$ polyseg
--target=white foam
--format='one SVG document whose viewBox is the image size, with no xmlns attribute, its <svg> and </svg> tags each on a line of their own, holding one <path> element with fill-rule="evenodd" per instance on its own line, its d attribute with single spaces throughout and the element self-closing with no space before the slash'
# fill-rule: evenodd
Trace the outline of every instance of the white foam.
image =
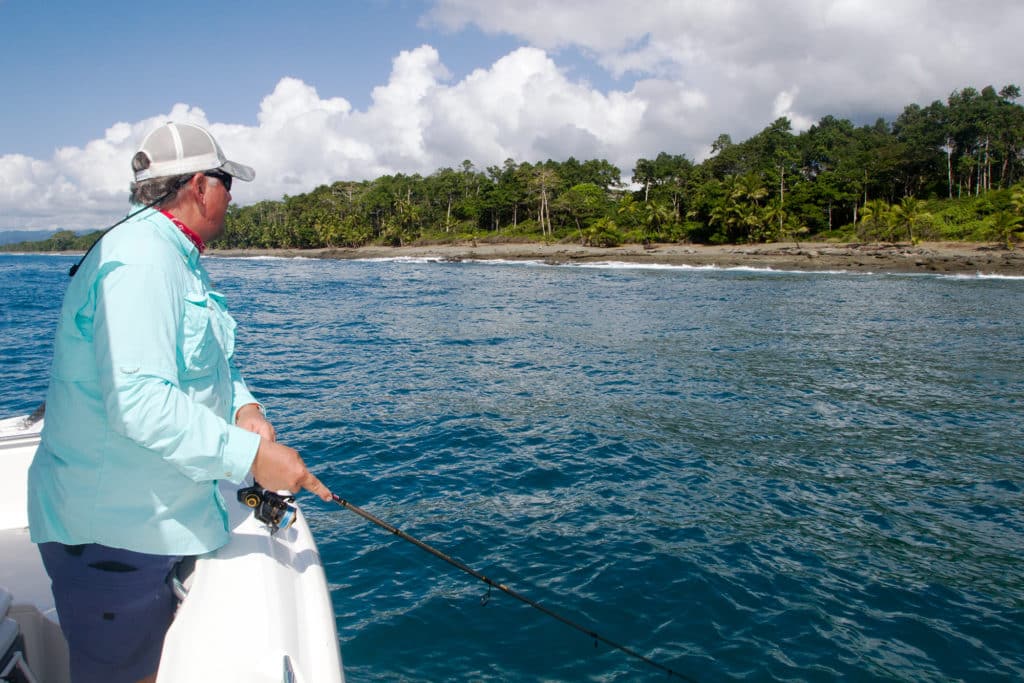
<svg viewBox="0 0 1024 683">
<path fill-rule="evenodd" d="M 296 260 L 305 261 L 310 261 L 321 260 L 315 257 L 299 256 L 269 255 L 257 255 L 237 256 L 212 254 L 203 258 L 210 259 L 223 259 L 249 261 L 292 261 Z"/>
<path fill-rule="evenodd" d="M 797 270 L 777 269 L 767 266 L 721 266 L 714 264 L 708 264 L 702 265 L 641 263 L 610 261 L 575 263 L 566 263 L 561 265 L 580 268 L 594 268 L 636 270 L 660 270 L 718 272 L 745 272 L 769 274 L 796 274 L 800 275 L 823 274 L 841 275 L 848 274 L 872 274 L 841 270 Z"/>
<path fill-rule="evenodd" d="M 974 274 L 960 274 L 944 275 L 940 277 L 951 279 L 972 280 L 1006 280 L 1015 281 L 1024 280 L 1024 276 L 998 274 L 978 272 Z"/>
<path fill-rule="evenodd" d="M 348 259 L 338 259 L 341 260 L 350 260 L 355 262 L 374 263 L 399 263 L 418 264 L 437 263 L 452 262 L 452 260 L 434 256 L 425 256 L 421 257 L 407 256 L 399 256 L 397 257 L 368 257 Z"/>
<path fill-rule="evenodd" d="M 701 272 L 744 272 L 771 275 L 831 275 L 913 277 L 933 277 L 960 280 L 1002 280 L 1015 281 L 1024 280 L 1024 276 L 977 272 L 973 274 L 965 273 L 944 274 L 932 273 L 858 271 L 838 269 L 830 270 L 777 269 L 766 266 L 721 266 L 713 264 L 700 265 L 626 262 L 622 261 L 598 261 L 586 262 L 516 259 L 480 259 L 468 257 L 416 256 L 395 256 L 391 257 L 370 257 L 347 259 L 338 259 L 367 263 L 431 264 L 442 263 L 537 267 L 619 270 Z M 212 255 L 208 258 L 263 261 L 286 260 L 320 260 L 321 257 L 266 255 L 234 256 Z M 28 253 L 24 255 L 41 255 Z"/>
</svg>

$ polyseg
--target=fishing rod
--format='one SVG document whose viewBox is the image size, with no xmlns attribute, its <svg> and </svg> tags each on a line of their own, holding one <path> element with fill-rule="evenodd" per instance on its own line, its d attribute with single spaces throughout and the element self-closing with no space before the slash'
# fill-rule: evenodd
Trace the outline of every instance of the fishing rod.
<svg viewBox="0 0 1024 683">
<path fill-rule="evenodd" d="M 626 646 L 614 641 L 551 610 L 503 584 L 497 582 L 471 568 L 467 565 L 403 531 L 335 494 L 332 494 L 333 499 L 338 505 L 355 513 L 367 520 L 477 579 L 489 586 L 488 595 L 493 587 L 559 621 L 566 625 L 583 633 L 600 642 L 619 650 L 651 666 L 664 672 L 670 677 L 674 676 L 692 683 L 696 683 L 695 679 L 689 677 L 647 657 Z"/>
</svg>

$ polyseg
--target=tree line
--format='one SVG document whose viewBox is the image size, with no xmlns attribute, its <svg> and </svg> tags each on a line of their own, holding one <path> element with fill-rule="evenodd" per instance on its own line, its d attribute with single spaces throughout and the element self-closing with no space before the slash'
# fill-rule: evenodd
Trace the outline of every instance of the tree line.
<svg viewBox="0 0 1024 683">
<path fill-rule="evenodd" d="M 1022 96 L 1019 86 L 1009 84 L 1000 90 L 965 88 L 927 106 L 909 104 L 894 121 L 857 126 L 848 120 L 828 115 L 804 132 L 794 133 L 789 119 L 779 118 L 745 141 L 735 142 L 725 133 L 711 143 L 711 155 L 699 164 L 682 154 L 665 153 L 637 160 L 627 184 L 617 167 L 602 159 L 504 163 L 480 170 L 468 159 L 457 168 L 442 168 L 427 176 L 396 174 L 363 181 L 340 180 L 299 195 L 228 209 L 225 232 L 216 245 L 223 248 L 289 248 L 346 247 L 471 239 L 575 241 L 596 246 L 651 242 L 740 243 L 809 238 L 860 241 L 936 239 L 994 241 L 1013 247 L 1024 221 L 1024 108 L 1015 102 Z M 70 250 L 69 242 L 87 244 L 96 237 L 59 233 L 42 243 Z"/>
</svg>

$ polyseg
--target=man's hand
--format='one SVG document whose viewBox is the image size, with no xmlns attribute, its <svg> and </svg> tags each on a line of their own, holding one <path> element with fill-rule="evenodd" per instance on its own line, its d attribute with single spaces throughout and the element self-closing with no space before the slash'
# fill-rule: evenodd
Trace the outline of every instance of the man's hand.
<svg viewBox="0 0 1024 683">
<path fill-rule="evenodd" d="M 235 421 L 236 426 L 260 435 L 264 439 L 271 441 L 276 441 L 276 432 L 271 424 L 266 419 L 258 404 L 254 403 L 250 403 L 243 406 L 237 411 Z"/>
<path fill-rule="evenodd" d="M 261 438 L 259 448 L 251 468 L 254 477 L 264 488 L 275 491 L 284 490 L 295 493 L 301 488 L 309 491 L 320 497 L 325 503 L 334 500 L 329 489 L 309 471 L 296 450 L 265 438 Z"/>
</svg>

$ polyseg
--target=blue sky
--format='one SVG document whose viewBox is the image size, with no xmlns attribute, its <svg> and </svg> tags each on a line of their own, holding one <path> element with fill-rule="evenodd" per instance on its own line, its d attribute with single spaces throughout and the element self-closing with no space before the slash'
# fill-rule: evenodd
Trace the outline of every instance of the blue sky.
<svg viewBox="0 0 1024 683">
<path fill-rule="evenodd" d="M 0 0 L 0 229 L 103 226 L 124 211 L 128 159 L 147 131 L 167 118 L 186 118 L 210 127 L 230 157 L 257 167 L 257 180 L 233 193 L 240 204 L 302 192 L 332 180 L 372 178 L 383 173 L 427 173 L 471 158 L 481 169 L 510 157 L 522 162 L 565 157 L 610 159 L 628 177 L 636 158 L 664 151 L 702 158 L 720 132 L 743 140 L 783 114 L 801 131 L 826 113 L 866 122 L 879 115 L 892 119 L 908 102 L 928 103 L 962 87 L 1018 83 L 1024 48 L 1016 33 L 1024 23 L 1024 11 L 1015 0 L 990 0 L 973 13 L 951 0 L 735 0 L 711 3 L 704 0 L 489 0 L 369 0 L 365 2 L 254 2 L 95 3 Z"/>
<path fill-rule="evenodd" d="M 455 81 L 481 66 L 487 66 L 526 42 L 509 35 L 488 35 L 472 26 L 454 32 L 423 19 L 431 4 L 422 0 L 368 0 L 357 2 L 274 2 L 263 0 L 248 3 L 180 1 L 169 5 L 119 1 L 92 2 L 0 0 L 0 63 L 6 66 L 0 78 L 5 101 L 16 105 L 0 108 L 0 152 L 45 156 L 60 146 L 77 145 L 96 136 L 116 120 L 134 121 L 169 109 L 179 101 L 201 106 L 212 120 L 254 125 L 259 102 L 283 76 L 296 76 L 326 94 L 347 98 L 357 110 L 368 106 L 372 89 L 386 81 L 396 54 L 428 43 L 438 48 Z M 629 78 L 615 79 L 572 49 L 562 49 L 559 62 L 572 73 L 606 88 L 628 84 Z"/>
<path fill-rule="evenodd" d="M 295 76 L 333 96 L 345 96 L 357 109 L 367 106 L 373 86 L 387 81 L 392 59 L 403 49 L 413 49 L 425 43 L 447 46 L 446 63 L 456 75 L 493 61 L 520 43 L 511 37 L 486 37 L 478 31 L 451 32 L 418 26 L 427 4 L 411 1 L 281 3 L 259 0 L 250 3 L 210 2 L 141 3 L 137 2 L 41 2 L 34 0 L 0 0 L 0 83 L 7 105 L 0 110 L 0 152 L 45 156 L 59 146 L 80 144 L 97 136 L 115 120 L 135 121 L 170 109 L 177 101 L 200 105 L 212 119 L 253 125 L 259 102 L 283 76 Z"/>
</svg>

